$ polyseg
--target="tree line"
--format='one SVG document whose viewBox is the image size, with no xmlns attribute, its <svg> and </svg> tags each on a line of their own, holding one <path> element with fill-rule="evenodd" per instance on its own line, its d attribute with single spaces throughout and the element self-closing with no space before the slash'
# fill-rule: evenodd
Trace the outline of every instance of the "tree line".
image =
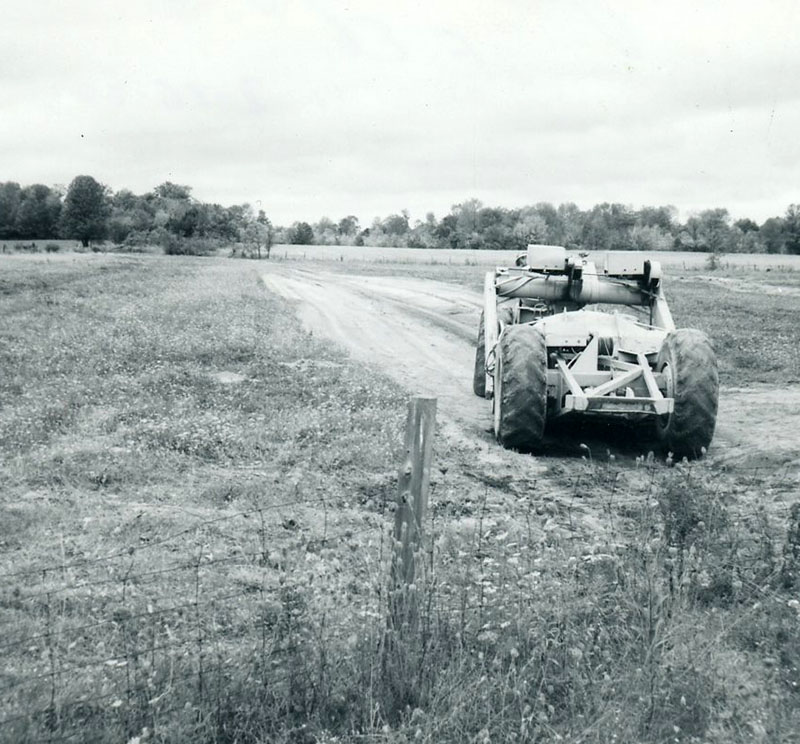
<svg viewBox="0 0 800 744">
<path fill-rule="evenodd" d="M 361 227 L 357 218 L 351 215 L 335 222 L 325 216 L 315 223 L 300 222 L 279 231 L 280 242 L 303 244 L 387 246 L 425 248 L 523 250 L 530 243 L 562 245 L 571 250 L 635 250 L 656 251 L 673 250 L 724 253 L 800 253 L 800 205 L 789 205 L 783 217 L 772 217 L 759 224 L 748 218 L 733 220 L 727 209 L 709 209 L 690 216 L 683 223 L 677 219 L 677 209 L 671 206 L 647 206 L 637 209 L 618 203 L 603 203 L 583 211 L 573 203 L 554 205 L 544 202 L 516 209 L 487 206 L 475 198 L 451 207 L 450 212 L 438 221 L 432 211 L 422 220 L 412 222 L 406 209 L 383 219 L 377 218 L 367 227 Z"/>
<path fill-rule="evenodd" d="M 24 187 L 15 182 L 0 183 L 0 239 L 37 239 L 62 238 L 79 240 L 85 246 L 107 240 L 132 248 L 149 245 L 161 246 L 166 253 L 209 253 L 224 245 L 238 244 L 241 252 L 260 254 L 262 249 L 268 251 L 273 241 L 273 226 L 262 210 L 256 211 L 248 204 L 225 207 L 215 203 L 204 203 L 192 197 L 191 187 L 166 181 L 142 196 L 125 189 L 115 192 L 88 175 L 76 176 L 67 188 L 37 184 Z"/>
<path fill-rule="evenodd" d="M 571 202 L 556 206 L 545 202 L 514 209 L 488 206 L 474 198 L 455 205 L 440 220 L 430 211 L 423 220 L 412 220 L 406 209 L 363 226 L 353 214 L 335 221 L 325 216 L 313 223 L 303 221 L 287 226 L 274 226 L 262 210 L 255 211 L 248 203 L 226 207 L 194 199 L 189 186 L 166 182 L 139 196 L 126 189 L 114 192 L 88 175 L 77 176 L 67 188 L 38 184 L 22 187 L 16 182 L 0 183 L 0 239 L 43 239 L 60 237 L 80 240 L 84 246 L 107 239 L 124 246 L 159 245 L 168 253 L 208 253 L 223 245 L 233 245 L 243 255 L 268 255 L 272 243 L 384 246 L 423 248 L 523 250 L 529 242 L 563 245 L 572 250 L 679 250 L 721 253 L 800 253 L 800 205 L 790 204 L 783 216 L 772 217 L 759 224 L 748 218 L 733 220 L 726 209 L 706 209 L 680 222 L 673 206 L 645 206 L 638 209 L 620 203 L 602 203 L 584 211 Z"/>
</svg>

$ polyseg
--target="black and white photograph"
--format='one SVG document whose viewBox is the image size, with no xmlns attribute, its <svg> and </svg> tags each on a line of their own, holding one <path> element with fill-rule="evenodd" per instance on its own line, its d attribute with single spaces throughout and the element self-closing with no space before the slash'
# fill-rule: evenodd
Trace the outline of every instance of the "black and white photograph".
<svg viewBox="0 0 800 744">
<path fill-rule="evenodd" d="M 800 743 L 800 6 L 794 0 L 661 2 L 626 0 L 400 0 L 44 1 L 3 5 L 0 24 L 0 744 L 772 744 Z"/>
</svg>

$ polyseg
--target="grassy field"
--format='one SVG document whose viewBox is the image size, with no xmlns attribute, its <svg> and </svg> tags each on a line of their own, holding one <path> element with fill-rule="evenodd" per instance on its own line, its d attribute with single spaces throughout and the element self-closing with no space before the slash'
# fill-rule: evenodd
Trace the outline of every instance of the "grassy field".
<svg viewBox="0 0 800 744">
<path fill-rule="evenodd" d="M 570 531 L 570 504 L 554 503 L 536 483 L 494 482 L 490 474 L 463 476 L 473 456 L 467 445 L 437 444 L 431 526 L 416 592 L 421 624 L 414 630 L 386 627 L 389 532 L 407 394 L 380 374 L 302 330 L 288 306 L 264 290 L 252 262 L 206 259 L 85 255 L 68 257 L 0 257 L 0 551 L 0 644 L 5 664 L 0 676 L 0 741 L 425 742 L 793 741 L 799 726 L 800 509 L 780 525 L 761 508 L 734 515 L 713 471 L 702 464 L 671 468 L 645 459 L 628 472 L 610 462 L 572 461 L 554 466 L 572 486 L 572 500 L 592 500 L 606 527 L 601 541 Z M 741 329 L 742 347 L 721 353 L 724 380 L 775 382 L 797 368 L 790 315 L 775 297 L 730 289 L 695 275 L 669 291 L 678 318 L 716 334 Z M 393 271 L 480 286 L 480 271 L 399 265 Z M 777 350 L 765 363 L 758 347 Z"/>
<path fill-rule="evenodd" d="M 306 557 L 340 550 L 335 534 L 382 533 L 375 513 L 346 505 L 394 465 L 403 411 L 401 394 L 385 381 L 349 365 L 341 353 L 305 335 L 287 312 L 265 293 L 252 267 L 238 262 L 90 257 L 42 263 L 18 259 L 3 264 L 0 285 L 2 307 L 0 452 L 3 458 L 0 540 L 4 556 L 2 618 L 6 643 L 12 643 L 6 681 L 20 682 L 4 710 L 25 711 L 32 694 L 45 696 L 56 673 L 60 700 L 100 696 L 97 708 L 81 705 L 77 725 L 129 696 L 116 692 L 115 667 L 103 664 L 118 646 L 120 635 L 135 633 L 134 646 L 165 647 L 151 659 L 148 676 L 161 664 L 172 664 L 185 648 L 184 628 L 199 576 L 205 604 L 235 594 L 239 604 L 215 607 L 222 616 L 260 611 L 296 559 L 311 569 Z M 183 706 L 182 686 L 169 682 L 176 693 L 161 700 L 162 706 Z M 205 606 L 201 622 L 223 622 Z M 118 623 L 128 616 L 137 618 L 136 630 Z M 157 630 L 139 624 L 155 614 Z M 347 572 L 347 582 L 356 581 L 362 567 Z M 48 664 L 45 637 L 56 657 Z M 118 740 L 119 732 L 111 726 L 109 740 Z M 264 565 L 275 567 L 267 582 Z"/>
<path fill-rule="evenodd" d="M 273 256 L 291 259 L 377 263 L 396 265 L 408 263 L 417 264 L 460 266 L 467 265 L 493 266 L 513 264 L 517 251 L 464 249 L 460 250 L 403 248 L 362 246 L 306 245 L 280 245 L 273 246 Z M 725 254 L 717 257 L 722 268 L 730 269 L 783 270 L 800 271 L 800 256 L 784 254 Z M 650 254 L 671 272 L 678 270 L 695 270 L 704 268 L 708 261 L 708 254 L 697 252 L 661 251 Z M 588 255 L 591 259 L 604 256 L 604 251 L 593 252 L 589 250 Z"/>
</svg>

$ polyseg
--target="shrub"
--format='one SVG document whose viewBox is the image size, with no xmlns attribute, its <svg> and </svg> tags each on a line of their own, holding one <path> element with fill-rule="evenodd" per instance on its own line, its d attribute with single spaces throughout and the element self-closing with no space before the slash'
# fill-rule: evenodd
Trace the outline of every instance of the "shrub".
<svg viewBox="0 0 800 744">
<path fill-rule="evenodd" d="M 148 231 L 133 231 L 129 233 L 122 244 L 126 249 L 135 252 L 148 252 L 146 247 L 157 246 L 167 255 L 183 255 L 204 256 L 213 255 L 222 245 L 221 240 L 199 237 L 181 237 L 163 227 L 157 227 Z"/>
<path fill-rule="evenodd" d="M 220 246 L 220 242 L 214 239 L 193 237 L 185 238 L 178 237 L 170 233 L 168 238 L 163 246 L 165 254 L 170 255 L 182 255 L 205 256 L 214 254 Z"/>
</svg>

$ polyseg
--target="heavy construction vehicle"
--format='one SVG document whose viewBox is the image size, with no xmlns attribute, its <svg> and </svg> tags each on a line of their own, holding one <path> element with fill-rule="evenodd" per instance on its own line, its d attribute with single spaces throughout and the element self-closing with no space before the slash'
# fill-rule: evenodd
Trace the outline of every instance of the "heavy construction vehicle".
<svg viewBox="0 0 800 744">
<path fill-rule="evenodd" d="M 660 263 L 633 252 L 608 252 L 595 262 L 587 254 L 569 255 L 562 246 L 530 245 L 511 268 L 498 268 L 485 276 L 483 312 L 479 324 L 473 383 L 475 394 L 493 399 L 494 434 L 504 447 L 534 452 L 542 445 L 548 423 L 558 418 L 583 416 L 649 422 L 663 449 L 677 458 L 702 456 L 712 439 L 716 421 L 719 383 L 715 353 L 707 334 L 695 329 L 676 329 L 663 290 Z M 638 313 L 619 312 L 622 305 Z"/>
</svg>

